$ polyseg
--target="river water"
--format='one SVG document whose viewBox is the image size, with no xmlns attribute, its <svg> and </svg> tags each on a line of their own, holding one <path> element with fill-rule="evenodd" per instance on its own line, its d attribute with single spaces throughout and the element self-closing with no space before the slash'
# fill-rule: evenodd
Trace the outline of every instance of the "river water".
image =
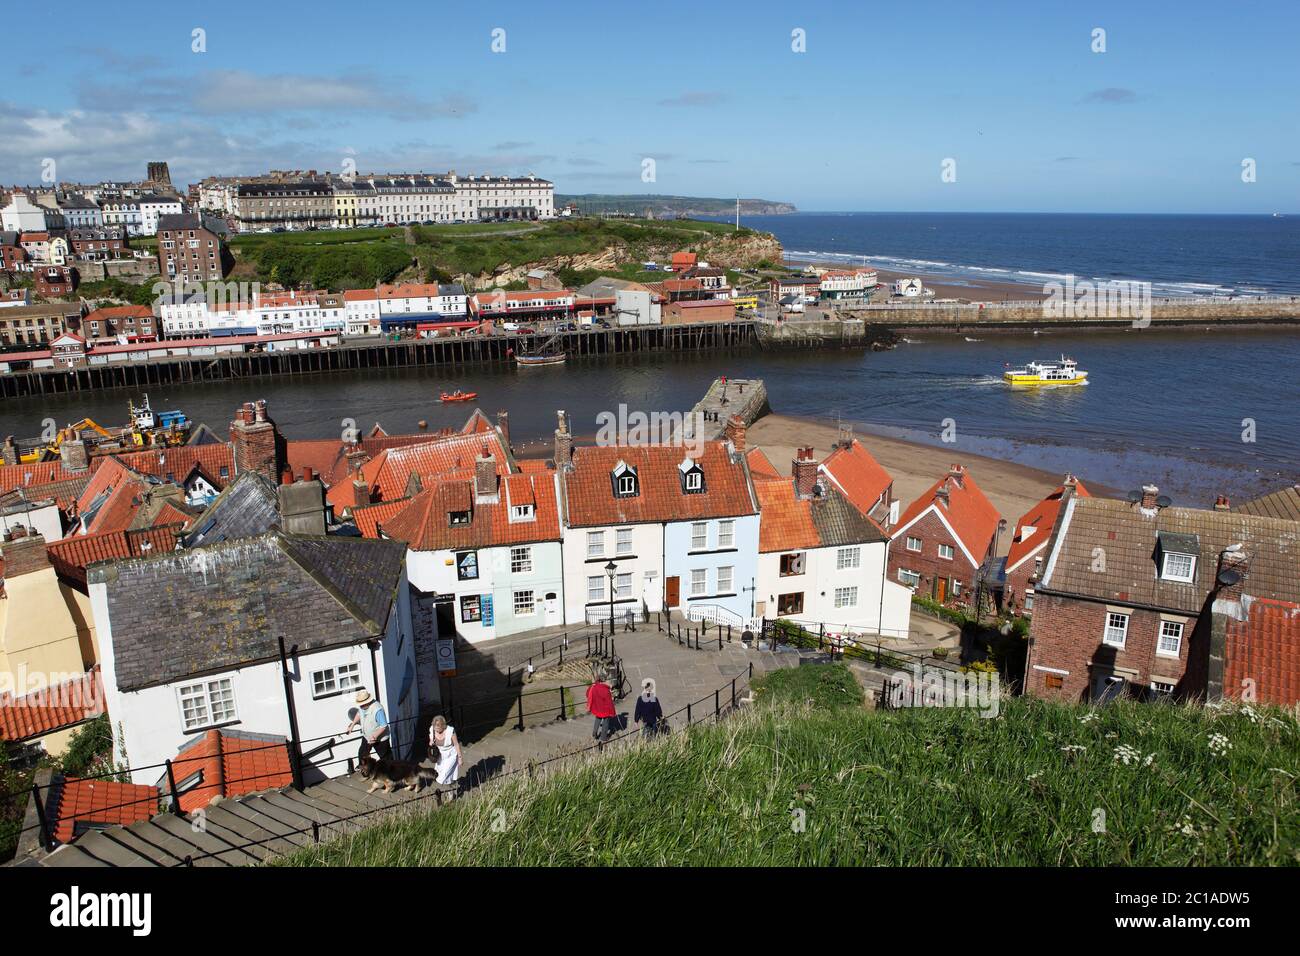
<svg viewBox="0 0 1300 956">
<path fill-rule="evenodd" d="M 238 404 L 262 397 L 289 438 L 338 436 L 351 418 L 364 430 L 379 421 L 389 433 L 414 431 L 422 419 L 430 429 L 461 425 L 475 404 L 488 413 L 508 409 L 514 442 L 550 439 L 557 408 L 568 411 L 577 435 L 593 435 L 602 410 L 686 411 L 717 375 L 765 378 L 774 412 L 855 423 L 859 430 L 940 445 L 948 419 L 955 430 L 954 450 L 989 455 L 1126 489 L 1152 479 L 1179 501 L 1204 503 L 1221 491 L 1239 499 L 1300 479 L 1300 338 L 1293 331 L 1125 331 L 1075 334 L 997 335 L 975 343 L 953 334 L 915 334 L 895 350 L 878 353 L 837 351 L 773 353 L 753 350 L 572 360 L 565 367 L 522 370 L 504 367 L 429 368 L 203 384 L 159 390 L 150 395 L 154 409 L 179 408 L 224 436 Z M 113 391 L 5 401 L 0 407 L 0 435 L 36 436 L 45 417 L 61 425 L 88 416 L 107 424 L 125 423 L 129 391 Z M 1053 358 L 1062 353 L 1074 356 L 1091 377 L 1087 387 L 1013 392 L 999 379 L 1004 363 Z M 477 403 L 440 405 L 438 390 L 457 387 L 479 393 Z"/>
</svg>

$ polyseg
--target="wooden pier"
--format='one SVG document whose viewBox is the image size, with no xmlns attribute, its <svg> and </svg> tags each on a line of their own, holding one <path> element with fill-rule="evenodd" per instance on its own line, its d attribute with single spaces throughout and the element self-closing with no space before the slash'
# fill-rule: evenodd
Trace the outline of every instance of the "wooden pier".
<svg viewBox="0 0 1300 956">
<path fill-rule="evenodd" d="M 11 398 L 119 388 L 134 389 L 236 379 L 251 379 L 374 369 L 511 363 L 515 352 L 530 352 L 536 343 L 554 338 L 553 347 L 575 357 L 632 354 L 646 352 L 679 352 L 748 347 L 756 341 L 753 321 L 740 321 L 659 326 L 642 326 L 528 335 L 470 335 L 442 338 L 353 342 L 334 347 L 194 357 L 177 356 L 145 362 L 87 365 L 72 369 L 38 369 L 0 375 L 0 397 Z"/>
</svg>

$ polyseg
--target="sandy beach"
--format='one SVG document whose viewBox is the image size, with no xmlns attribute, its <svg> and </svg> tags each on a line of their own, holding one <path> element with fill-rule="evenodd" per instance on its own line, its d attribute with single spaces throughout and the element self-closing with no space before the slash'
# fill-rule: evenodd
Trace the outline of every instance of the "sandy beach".
<svg viewBox="0 0 1300 956">
<path fill-rule="evenodd" d="M 963 464 L 977 484 L 1008 522 L 1008 530 L 1030 508 L 1058 486 L 1064 476 L 1025 466 L 978 455 L 964 454 L 898 439 L 859 432 L 854 434 L 894 479 L 894 496 L 902 502 L 901 509 L 930 487 L 955 461 Z M 783 474 L 789 474 L 796 446 L 811 444 L 818 459 L 825 459 L 839 436 L 835 424 L 773 413 L 762 418 L 748 428 L 747 444 L 761 448 Z M 1095 494 L 1114 494 L 1111 489 L 1089 482 L 1086 475 L 1078 475 Z M 998 553 L 1006 553 L 1012 535 L 1005 530 L 999 541 Z"/>
<path fill-rule="evenodd" d="M 1044 299 L 1046 295 L 1040 287 L 1009 282 L 999 282 L 979 280 L 959 280 L 917 272 L 906 273 L 880 269 L 873 266 L 876 270 L 880 285 L 884 288 L 876 296 L 874 301 L 881 302 L 889 301 L 888 288 L 896 278 L 921 277 L 926 288 L 933 289 L 935 293 L 934 299 L 952 299 L 973 302 L 1032 301 Z M 792 269 L 801 270 L 810 264 L 829 269 L 843 269 L 849 267 L 846 263 L 829 261 L 812 263 L 785 260 L 784 265 Z"/>
</svg>

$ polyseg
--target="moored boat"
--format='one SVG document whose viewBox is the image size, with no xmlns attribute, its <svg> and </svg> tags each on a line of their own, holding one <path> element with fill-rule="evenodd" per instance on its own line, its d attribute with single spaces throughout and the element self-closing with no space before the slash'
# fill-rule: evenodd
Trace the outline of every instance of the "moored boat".
<svg viewBox="0 0 1300 956">
<path fill-rule="evenodd" d="M 563 351 L 555 354 L 539 355 L 515 355 L 517 365 L 522 368 L 548 366 L 561 365 L 565 363 L 567 356 Z"/>
<path fill-rule="evenodd" d="M 1058 361 L 1030 362 L 1019 368 L 1013 368 L 1008 365 L 1003 374 L 1004 381 L 1015 386 L 1066 386 L 1087 384 L 1087 371 L 1079 370 L 1075 360 L 1062 355 Z"/>
</svg>

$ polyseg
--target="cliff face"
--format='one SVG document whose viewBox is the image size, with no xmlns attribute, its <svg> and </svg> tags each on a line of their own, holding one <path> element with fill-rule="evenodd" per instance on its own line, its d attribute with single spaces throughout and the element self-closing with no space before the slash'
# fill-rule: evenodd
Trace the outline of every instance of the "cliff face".
<svg viewBox="0 0 1300 956">
<path fill-rule="evenodd" d="M 528 272 L 534 269 L 553 271 L 565 268 L 611 272 L 630 261 L 668 261 L 674 251 L 695 251 L 700 258 L 719 268 L 750 268 L 766 262 L 779 263 L 784 253 L 779 242 L 772 234 L 746 231 L 738 234 L 713 235 L 701 233 L 702 239 L 697 242 L 667 246 L 651 245 L 633 250 L 623 243 L 615 243 L 595 252 L 553 257 L 520 264 L 503 265 L 492 273 L 466 274 L 454 277 L 468 289 L 479 290 L 524 281 Z"/>
</svg>

